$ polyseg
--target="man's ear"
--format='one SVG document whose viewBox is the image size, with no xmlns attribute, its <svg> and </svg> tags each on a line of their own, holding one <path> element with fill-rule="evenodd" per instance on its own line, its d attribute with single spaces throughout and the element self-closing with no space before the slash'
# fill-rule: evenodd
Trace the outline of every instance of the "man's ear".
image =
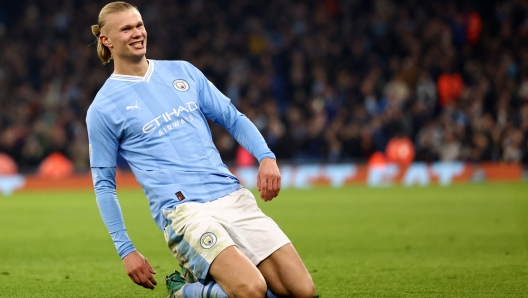
<svg viewBox="0 0 528 298">
<path fill-rule="evenodd" d="M 107 36 L 103 34 L 102 33 L 99 37 L 100 40 L 102 44 L 109 48 L 112 48 L 113 47 L 111 42 Z"/>
</svg>

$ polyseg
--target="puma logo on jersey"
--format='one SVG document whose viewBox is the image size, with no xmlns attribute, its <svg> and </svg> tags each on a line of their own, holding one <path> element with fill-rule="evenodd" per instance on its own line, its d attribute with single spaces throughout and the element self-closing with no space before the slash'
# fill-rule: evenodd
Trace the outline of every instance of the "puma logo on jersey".
<svg viewBox="0 0 528 298">
<path fill-rule="evenodd" d="M 127 111 L 135 108 L 140 109 L 140 108 L 137 104 L 137 100 L 134 106 L 126 106 L 126 109 Z"/>
</svg>

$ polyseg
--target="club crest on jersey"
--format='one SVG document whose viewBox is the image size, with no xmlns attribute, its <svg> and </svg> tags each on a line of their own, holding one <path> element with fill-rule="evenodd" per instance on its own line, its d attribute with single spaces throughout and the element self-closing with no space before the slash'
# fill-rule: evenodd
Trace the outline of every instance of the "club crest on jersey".
<svg viewBox="0 0 528 298">
<path fill-rule="evenodd" d="M 200 241 L 201 246 L 205 249 L 208 249 L 212 247 L 216 244 L 217 238 L 215 234 L 211 232 L 206 232 L 201 236 Z"/>
<path fill-rule="evenodd" d="M 173 87 L 177 90 L 183 92 L 187 91 L 189 89 L 189 85 L 185 80 L 181 79 L 178 79 L 173 82 Z"/>
</svg>

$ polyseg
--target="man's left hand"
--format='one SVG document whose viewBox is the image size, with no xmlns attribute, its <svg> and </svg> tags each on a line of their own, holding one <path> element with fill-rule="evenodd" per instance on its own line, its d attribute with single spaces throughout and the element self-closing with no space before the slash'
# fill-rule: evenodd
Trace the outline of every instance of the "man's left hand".
<svg viewBox="0 0 528 298">
<path fill-rule="evenodd" d="M 270 201 L 274 198 L 278 196 L 281 186 L 281 176 L 275 159 L 269 158 L 265 158 L 261 160 L 258 174 L 257 179 L 257 187 L 261 197 L 265 202 Z"/>
</svg>

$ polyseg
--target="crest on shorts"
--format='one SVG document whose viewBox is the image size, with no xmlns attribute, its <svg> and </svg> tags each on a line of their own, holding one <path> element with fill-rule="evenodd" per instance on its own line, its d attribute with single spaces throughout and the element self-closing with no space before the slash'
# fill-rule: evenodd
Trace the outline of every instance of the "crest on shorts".
<svg viewBox="0 0 528 298">
<path fill-rule="evenodd" d="M 185 80 L 181 79 L 178 79 L 173 82 L 173 87 L 177 90 L 183 92 L 187 91 L 189 89 L 189 85 Z"/>
<path fill-rule="evenodd" d="M 215 234 L 211 232 L 206 232 L 201 236 L 200 241 L 201 246 L 205 249 L 208 249 L 212 247 L 216 244 L 217 240 L 217 238 Z"/>
</svg>

